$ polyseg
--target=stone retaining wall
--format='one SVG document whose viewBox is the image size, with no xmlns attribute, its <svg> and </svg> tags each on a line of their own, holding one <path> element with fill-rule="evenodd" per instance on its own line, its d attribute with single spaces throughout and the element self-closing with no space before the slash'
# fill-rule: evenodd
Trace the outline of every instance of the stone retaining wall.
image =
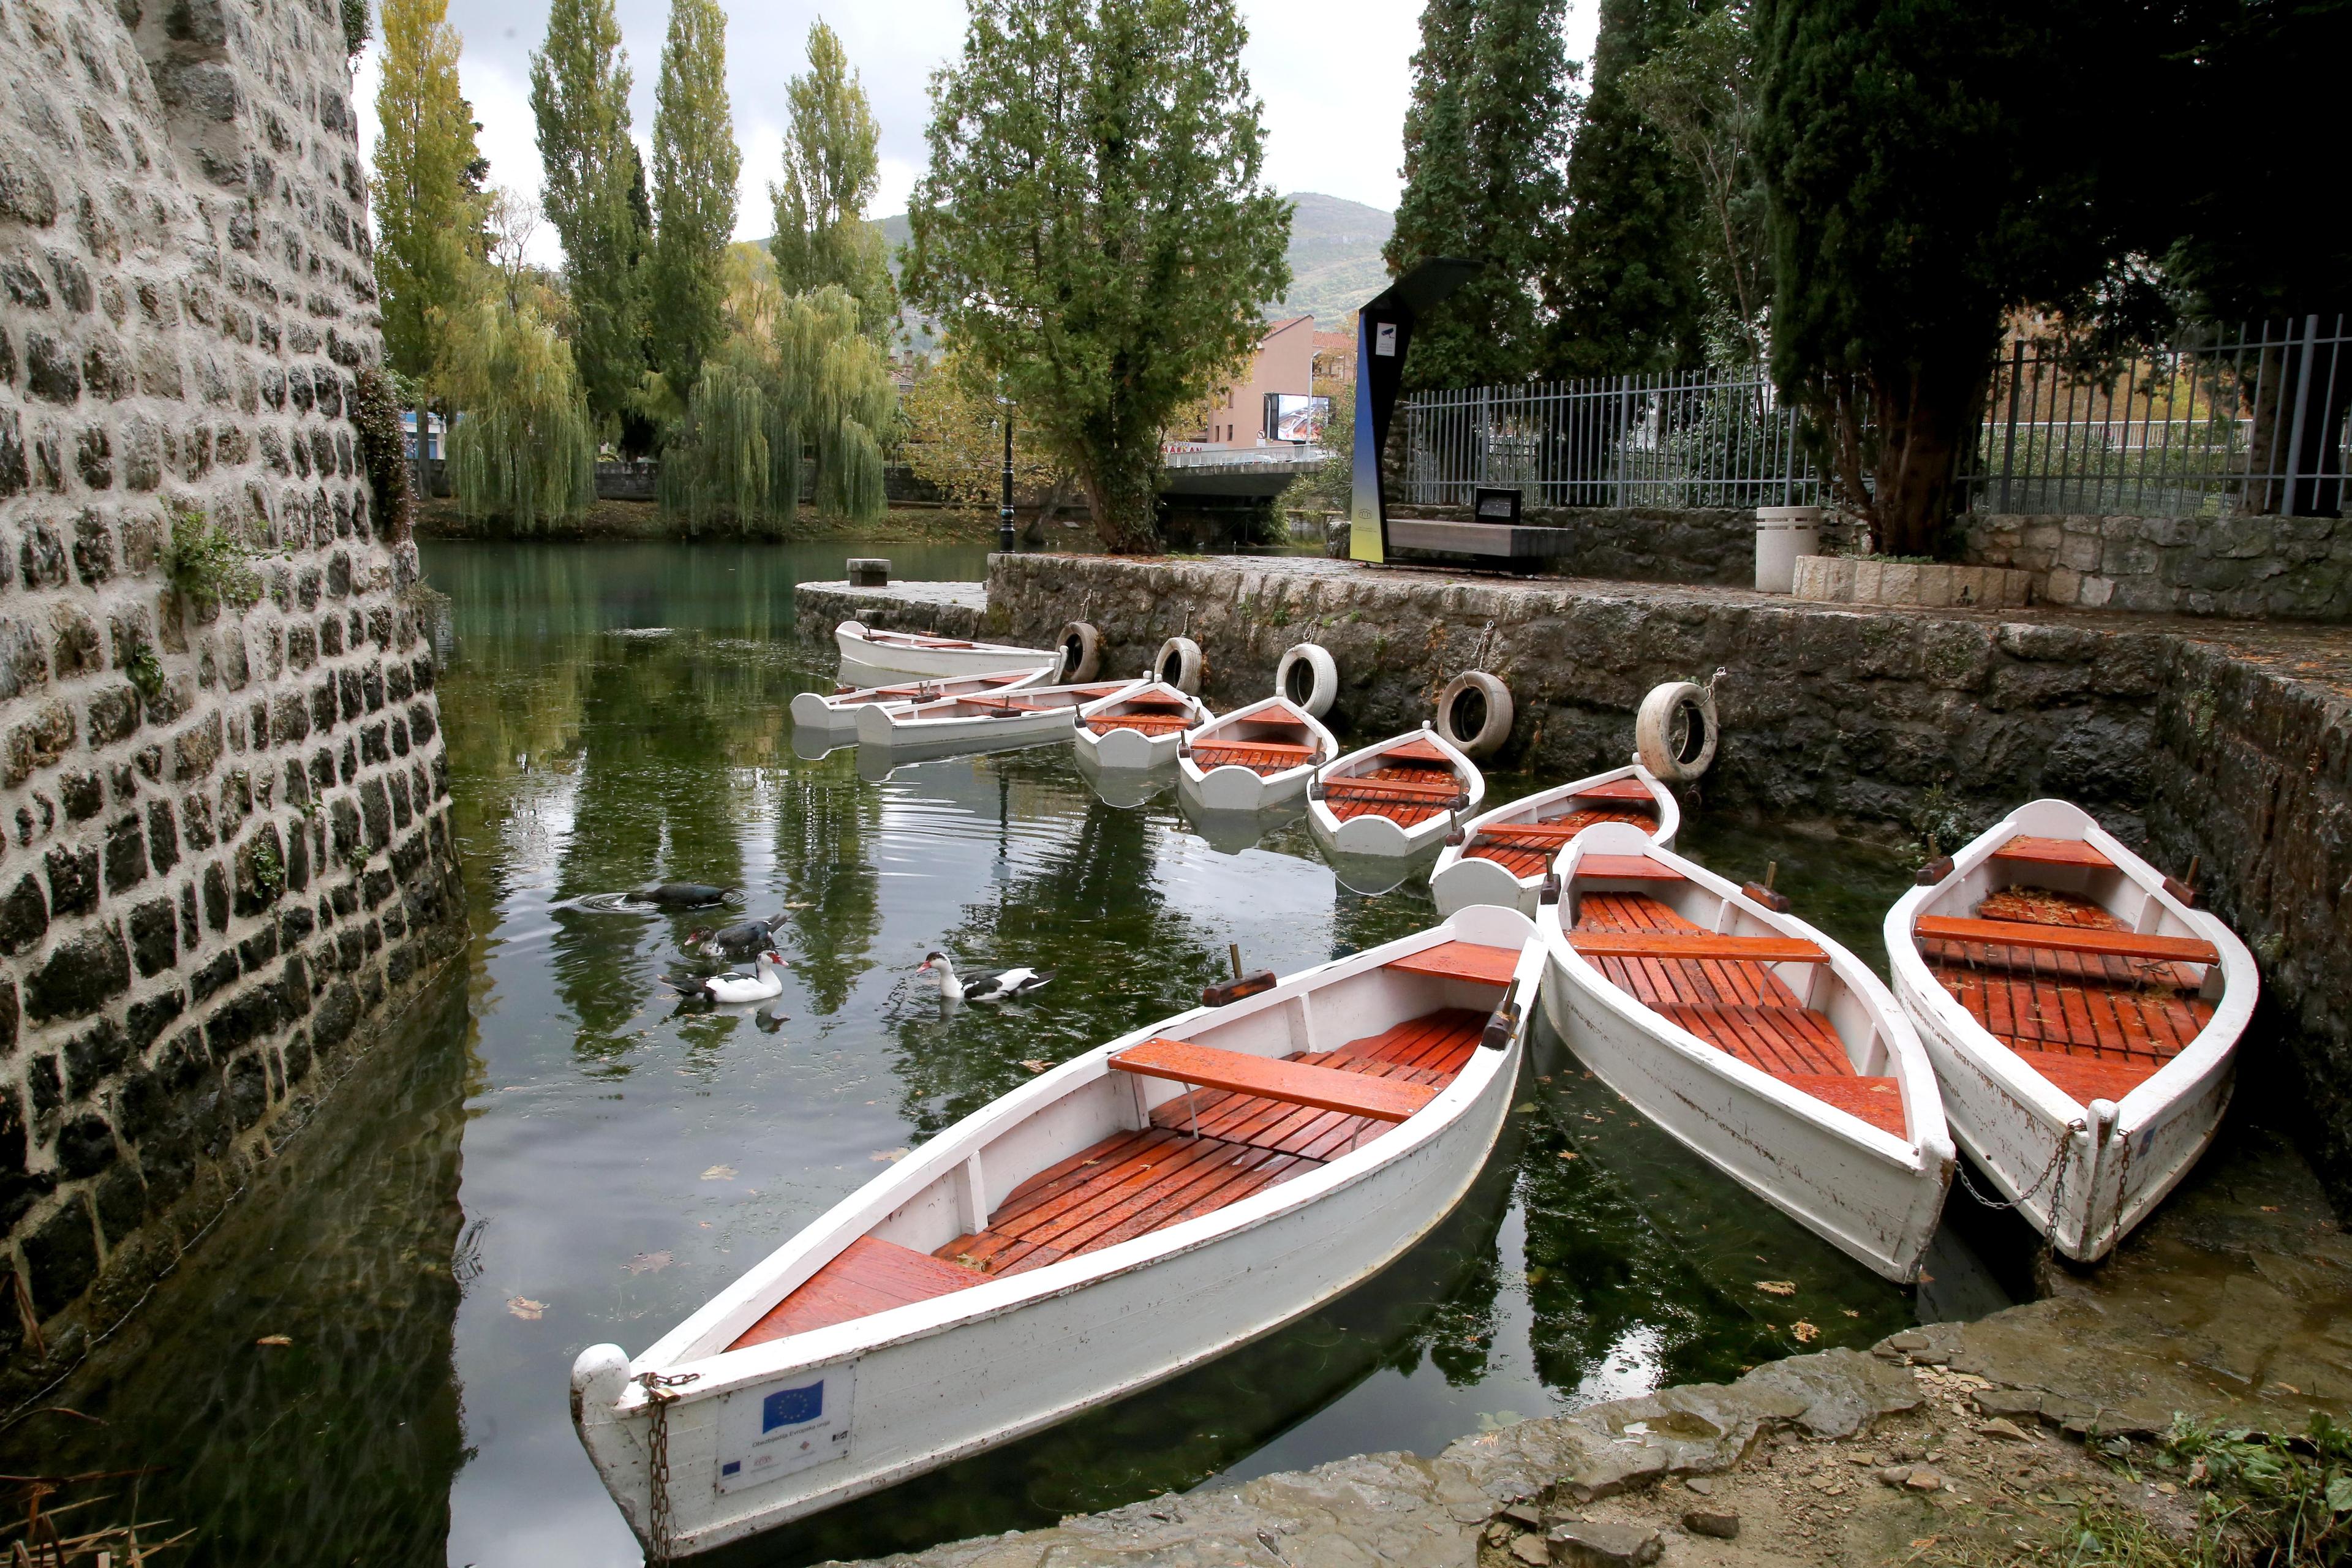
<svg viewBox="0 0 2352 1568">
<path fill-rule="evenodd" d="M 431 652 L 418 636 L 414 546 L 375 509 L 351 419 L 357 373 L 379 354 L 366 215 L 341 13 L 333 0 L 253 5 L 213 0 L 30 0 L 0 12 L 0 1400 L 44 1382 L 142 1291 L 322 1089 L 331 1064 L 457 939 L 460 912 Z M 226 530 L 253 550 L 251 600 L 206 608 L 173 586 L 166 561 L 176 517 Z"/>
<path fill-rule="evenodd" d="M 2037 574 L 2039 601 L 2056 605 L 2162 612 L 2231 617 L 2352 621 L 2352 523 L 2341 518 L 2221 517 L 2209 518 L 2075 515 L 1968 515 L 1956 525 L 1961 559 L 1972 563 L 2021 569 Z"/>
<path fill-rule="evenodd" d="M 1530 508 L 1522 512 L 1524 523 L 1566 530 L 1570 550 L 1547 563 L 1550 574 L 1639 582 L 1708 584 L 1751 587 L 1755 579 L 1755 510 L 1751 509 L 1600 508 Z M 1465 506 L 1399 505 L 1391 507 L 1391 515 L 1470 521 L 1472 510 Z M 1823 549 L 1835 549 L 1846 542 L 1850 531 L 1833 519 L 1824 521 Z"/>
<path fill-rule="evenodd" d="M 974 638 L 981 635 L 986 610 L 985 590 L 980 584 L 901 584 L 880 589 L 856 588 L 845 581 L 801 583 L 794 586 L 795 632 L 798 638 L 831 645 L 835 626 L 851 618 L 875 629 L 913 632 L 949 637 Z M 963 594 L 937 592 L 963 588 Z"/>
</svg>

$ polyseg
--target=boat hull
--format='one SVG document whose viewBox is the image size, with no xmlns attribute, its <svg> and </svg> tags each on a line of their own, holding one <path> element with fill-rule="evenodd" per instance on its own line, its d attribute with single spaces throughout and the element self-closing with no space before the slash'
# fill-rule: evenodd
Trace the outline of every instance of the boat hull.
<svg viewBox="0 0 2352 1568">
<path fill-rule="evenodd" d="M 1249 816 L 1302 799 L 1314 769 L 1305 765 L 1265 776 L 1241 765 L 1227 764 L 1202 771 L 1187 760 L 1182 763 L 1180 776 L 1180 793 L 1186 801 L 1202 812 Z"/>
<path fill-rule="evenodd" d="M 1068 736 L 1076 722 L 1076 707 L 1012 712 L 1002 716 L 966 716 L 914 721 L 882 710 L 878 706 L 861 710 L 856 722 L 858 744 L 884 749 L 901 760 L 921 755 L 944 755 L 972 749 L 992 749 L 1049 742 Z"/>
<path fill-rule="evenodd" d="M 1721 1052 L 1690 1047 L 1628 1016 L 1615 989 L 1563 956 L 1555 928 L 1547 928 L 1548 963 L 1542 998 L 1546 1017 L 1586 1068 L 1660 1129 L 1726 1175 L 1881 1275 L 1902 1282 L 1913 1279 L 1937 1224 L 1948 1177 L 1947 1161 L 1907 1163 L 1886 1156 L 1819 1116 L 1742 1079 Z"/>
<path fill-rule="evenodd" d="M 1076 731 L 1076 743 L 1082 760 L 1098 771 L 1144 773 L 1173 764 L 1182 740 L 1181 732 L 1150 737 L 1132 729 L 1115 729 L 1101 734 L 1081 726 Z"/>
<path fill-rule="evenodd" d="M 1679 807 L 1672 793 L 1637 763 L 1515 800 L 1472 817 L 1464 824 L 1464 844 L 1442 847 L 1431 875 L 1432 893 L 1442 919 L 1477 903 L 1517 909 L 1530 921 L 1538 921 L 1542 876 L 1518 877 L 1491 859 L 1465 853 L 1468 842 L 1488 826 L 1532 820 L 1541 816 L 1546 807 L 1569 801 L 1595 787 L 1623 779 L 1637 779 L 1649 788 L 1658 815 L 1658 826 L 1650 837 L 1661 847 L 1671 848 L 1680 823 Z"/>
<path fill-rule="evenodd" d="M 941 646 L 930 641 L 902 642 L 869 637 L 859 622 L 843 622 L 835 630 L 841 682 L 858 687 L 884 685 L 912 678 L 971 676 L 1044 664 L 1058 668 L 1061 658 L 1057 652 L 982 643 L 961 647 Z"/>
<path fill-rule="evenodd" d="M 1430 887 L 1441 919 L 1472 905 L 1486 904 L 1516 909 L 1532 921 L 1538 913 L 1541 879 L 1523 879 L 1492 859 L 1457 856 L 1442 859 L 1433 871 Z"/>
</svg>

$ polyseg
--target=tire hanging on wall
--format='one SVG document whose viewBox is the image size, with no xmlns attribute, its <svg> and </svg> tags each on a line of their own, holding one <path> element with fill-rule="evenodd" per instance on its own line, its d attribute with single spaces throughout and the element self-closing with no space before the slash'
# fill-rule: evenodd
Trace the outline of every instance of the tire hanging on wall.
<svg viewBox="0 0 2352 1568">
<path fill-rule="evenodd" d="M 1685 782 L 1699 778 L 1711 764 L 1717 747 L 1719 727 L 1713 694 L 1706 688 L 1689 681 L 1663 683 L 1650 691 L 1643 700 L 1636 719 L 1636 755 L 1642 765 L 1666 782 Z"/>
<path fill-rule="evenodd" d="M 1170 637 L 1161 646 L 1152 663 L 1152 678 L 1174 686 L 1188 695 L 1199 695 L 1203 665 L 1202 653 L 1197 643 L 1187 637 Z"/>
<path fill-rule="evenodd" d="M 1507 686 L 1498 678 L 1485 671 L 1472 670 L 1456 677 L 1443 689 L 1436 705 L 1436 732 L 1474 760 L 1482 760 L 1497 752 L 1507 740 L 1515 721 L 1515 704 Z M 1470 734 L 1463 734 L 1463 712 L 1475 698 L 1480 721 Z"/>
<path fill-rule="evenodd" d="M 1065 625 L 1056 635 L 1055 646 L 1062 651 L 1062 661 L 1059 679 L 1064 682 L 1076 683 L 1094 680 L 1100 671 L 1100 636 L 1094 625 L 1082 621 L 1073 621 Z"/>
<path fill-rule="evenodd" d="M 1336 700 L 1339 685 L 1335 661 L 1328 651 L 1318 644 L 1303 643 L 1287 649 L 1277 665 L 1275 679 L 1275 692 L 1296 704 L 1310 716 L 1319 719 L 1327 715 Z"/>
</svg>

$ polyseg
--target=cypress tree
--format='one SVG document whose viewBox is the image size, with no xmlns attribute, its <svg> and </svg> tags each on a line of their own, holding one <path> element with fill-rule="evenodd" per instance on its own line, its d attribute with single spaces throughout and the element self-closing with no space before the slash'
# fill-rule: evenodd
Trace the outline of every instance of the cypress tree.
<svg viewBox="0 0 2352 1568">
<path fill-rule="evenodd" d="M 384 0 L 383 74 L 377 100 L 379 123 L 372 195 L 378 236 L 374 261 L 386 353 L 394 368 L 418 382 L 430 378 L 437 366 L 436 315 L 459 310 L 479 288 L 486 201 L 478 186 L 483 170 L 469 107 L 460 94 L 457 65 L 462 41 L 446 21 L 446 0 Z"/>
<path fill-rule="evenodd" d="M 1418 325 L 1408 374 L 1414 387 L 1499 384 L 1524 380 L 1538 373 L 1544 353 L 1538 286 L 1564 200 L 1562 164 L 1573 101 L 1561 36 L 1565 0 L 1432 0 L 1423 12 L 1423 44 L 1415 58 L 1415 87 L 1405 126 L 1405 189 L 1385 254 L 1392 271 L 1400 274 L 1427 258 L 1447 256 L 1485 260 L 1488 268 Z"/>
<path fill-rule="evenodd" d="M 1693 179 L 1626 89 L 1627 77 L 1692 20 L 1691 0 L 1602 0 L 1590 88 L 1575 133 L 1566 175 L 1569 213 L 1547 281 L 1547 294 L 1557 317 L 1557 342 L 1551 357 L 1558 374 L 1585 376 L 1655 371 L 1704 361 L 1703 298 L 1696 258 L 1702 238 L 1695 230 L 1702 199 Z"/>
<path fill-rule="evenodd" d="M 715 0 L 673 0 L 657 89 L 653 166 L 654 231 L 646 300 L 654 361 L 672 398 L 683 401 L 698 382 L 703 360 L 724 336 L 724 257 L 735 226 L 740 160 L 725 85 L 725 17 Z"/>
<path fill-rule="evenodd" d="M 544 47 L 531 57 L 531 99 L 544 174 L 542 205 L 563 246 L 572 325 L 572 350 L 591 415 L 601 427 L 614 428 L 632 407 L 646 364 L 638 295 L 642 283 L 635 261 L 644 244 L 631 195 L 640 164 L 629 132 L 631 77 L 611 0 L 552 0 Z"/>
<path fill-rule="evenodd" d="M 898 302 L 879 228 L 865 219 L 865 209 L 879 184 L 878 129 L 862 83 L 848 66 L 838 37 L 820 20 L 812 26 L 808 37 L 809 70 L 786 85 L 790 121 L 782 150 L 782 180 L 770 184 L 774 224 L 771 244 L 779 287 L 787 294 L 802 293 L 830 284 L 843 288 L 858 300 L 861 327 L 870 334 L 883 333 L 897 315 Z"/>
</svg>

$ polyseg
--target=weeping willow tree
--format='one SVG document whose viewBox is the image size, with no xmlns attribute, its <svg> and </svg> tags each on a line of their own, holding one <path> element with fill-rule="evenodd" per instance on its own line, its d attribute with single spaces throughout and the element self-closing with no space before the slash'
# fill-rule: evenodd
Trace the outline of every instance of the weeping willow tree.
<svg viewBox="0 0 2352 1568">
<path fill-rule="evenodd" d="M 593 499 L 596 443 L 570 349 L 529 303 L 517 306 L 499 290 L 485 290 L 481 298 L 439 319 L 443 347 L 435 382 L 450 405 L 462 412 L 448 437 L 448 474 L 460 507 L 470 519 L 502 519 L 518 531 L 534 531 L 551 519 L 583 514 Z"/>
<path fill-rule="evenodd" d="M 729 307 L 735 329 L 720 350 L 707 360 L 667 448 L 661 479 L 663 506 L 697 531 L 727 521 L 742 532 L 780 531 L 792 525 L 803 488 L 812 488 L 817 510 L 830 519 L 873 521 L 885 510 L 884 455 L 897 421 L 896 395 L 882 349 L 860 331 L 856 298 L 835 285 L 783 299 L 763 279 L 751 279 L 739 287 Z M 814 470 L 814 487 L 804 483 L 803 466 Z"/>
</svg>

